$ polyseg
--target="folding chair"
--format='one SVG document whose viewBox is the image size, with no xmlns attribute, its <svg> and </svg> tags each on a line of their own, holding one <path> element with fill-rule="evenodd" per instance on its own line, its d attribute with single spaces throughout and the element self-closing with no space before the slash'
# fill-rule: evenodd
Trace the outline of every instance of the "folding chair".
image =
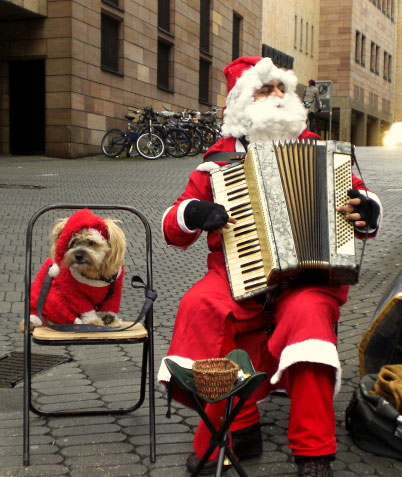
<svg viewBox="0 0 402 477">
<path fill-rule="evenodd" d="M 150 444 L 150 461 L 154 463 L 156 459 L 155 440 L 155 405 L 154 382 L 154 350 L 153 327 L 153 302 L 157 295 L 152 288 L 152 254 L 151 231 L 148 221 L 139 211 L 131 207 L 119 205 L 82 205 L 56 204 L 43 207 L 32 216 L 27 227 L 26 244 L 24 331 L 24 394 L 23 417 L 23 464 L 28 467 L 30 458 L 30 419 L 29 410 L 41 417 L 53 417 L 115 415 L 126 414 L 136 410 L 143 404 L 145 396 L 148 360 L 149 362 L 148 378 L 149 390 L 149 422 Z M 128 212 L 135 215 L 142 223 L 145 231 L 145 249 L 146 281 L 143 285 L 146 298 L 143 306 L 140 312 L 134 313 L 136 324 L 130 328 L 120 331 L 58 331 L 45 326 L 37 327 L 30 333 L 30 299 L 33 229 L 35 223 L 41 215 L 51 210 L 60 209 L 81 209 L 88 208 L 92 210 L 116 210 Z M 31 383 L 32 376 L 31 371 L 32 360 L 31 349 L 32 341 L 43 346 L 90 345 L 115 344 L 142 344 L 142 356 L 140 385 L 138 401 L 129 407 L 116 409 L 69 410 L 48 412 L 40 409 L 33 403 Z M 122 328 L 128 328 L 131 322 L 124 322 Z M 78 327 L 95 325 L 74 325 Z"/>
<path fill-rule="evenodd" d="M 224 460 L 225 454 L 240 477 L 247 477 L 247 475 L 231 451 L 228 447 L 228 437 L 229 427 L 232 423 L 239 412 L 245 401 L 249 398 L 253 391 L 259 387 L 266 378 L 266 373 L 262 372 L 256 372 L 247 353 L 243 350 L 237 349 L 229 353 L 226 357 L 236 363 L 243 372 L 248 377 L 243 380 L 236 383 L 232 390 L 213 400 L 201 397 L 198 393 L 195 382 L 193 370 L 182 367 L 172 360 L 167 358 L 165 360 L 166 365 L 171 375 L 171 380 L 168 391 L 168 418 L 170 415 L 170 402 L 173 391 L 173 386 L 177 385 L 189 397 L 200 417 L 205 423 L 211 433 L 211 438 L 209 447 L 190 476 L 195 477 L 200 474 L 202 470 L 215 448 L 219 446 L 219 453 L 215 477 L 220 477 L 223 470 Z M 216 403 L 223 400 L 226 400 L 225 416 L 222 424 L 217 430 L 204 410 L 204 403 Z M 234 398 L 238 399 L 234 405 Z"/>
</svg>

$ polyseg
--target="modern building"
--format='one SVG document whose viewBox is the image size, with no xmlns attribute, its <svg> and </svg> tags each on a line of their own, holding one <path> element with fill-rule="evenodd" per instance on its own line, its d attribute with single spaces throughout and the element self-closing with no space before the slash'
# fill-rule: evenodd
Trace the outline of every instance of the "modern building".
<svg viewBox="0 0 402 477">
<path fill-rule="evenodd" d="M 208 0 L 1 0 L 0 5 L 0 128 L 0 153 L 26 154 L 31 153 L 43 153 L 49 156 L 71 158 L 100 153 L 101 139 L 105 131 L 112 127 L 126 127 L 124 117 L 129 106 L 139 108 L 151 104 L 157 111 L 165 106 L 179 110 L 186 108 L 206 111 L 213 106 L 225 104 L 226 86 L 222 73 L 223 66 L 239 55 L 259 55 L 261 48 L 261 2 L 257 0 L 235 0 L 222 2 Z"/>
</svg>

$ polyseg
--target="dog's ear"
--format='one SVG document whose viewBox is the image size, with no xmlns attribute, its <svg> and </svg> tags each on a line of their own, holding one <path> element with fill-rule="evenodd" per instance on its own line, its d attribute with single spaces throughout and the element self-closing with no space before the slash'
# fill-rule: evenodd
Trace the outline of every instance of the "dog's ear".
<svg viewBox="0 0 402 477">
<path fill-rule="evenodd" d="M 51 257 L 53 258 L 55 257 L 55 253 L 57 241 L 58 238 L 65 225 L 68 220 L 68 218 L 61 218 L 63 219 L 58 219 L 58 220 L 53 229 L 51 235 Z"/>
<path fill-rule="evenodd" d="M 109 239 L 108 239 L 110 246 L 111 250 L 104 261 L 103 266 L 103 274 L 106 276 L 112 275 L 117 272 L 123 264 L 126 247 L 126 238 L 124 233 L 121 228 L 117 224 L 118 220 L 106 218 L 105 221 L 108 231 Z"/>
</svg>

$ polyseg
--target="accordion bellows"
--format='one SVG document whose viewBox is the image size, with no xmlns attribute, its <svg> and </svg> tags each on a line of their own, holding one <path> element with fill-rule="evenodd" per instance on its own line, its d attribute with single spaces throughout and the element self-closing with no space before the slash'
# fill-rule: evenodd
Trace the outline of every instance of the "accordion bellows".
<svg viewBox="0 0 402 477">
<path fill-rule="evenodd" d="M 349 143 L 337 141 L 295 141 L 281 144 L 272 142 L 251 144 L 243 162 L 226 166 L 211 172 L 211 182 L 215 202 L 224 205 L 229 214 L 238 221 L 223 233 L 223 244 L 228 275 L 233 297 L 237 302 L 268 291 L 278 285 L 301 280 L 306 283 L 325 285 L 330 284 L 352 284 L 357 282 L 358 272 L 355 255 L 354 230 L 353 224 L 345 219 L 344 214 L 336 212 L 336 207 L 344 205 L 347 199 L 347 191 L 352 188 L 352 174 L 351 147 Z"/>
</svg>

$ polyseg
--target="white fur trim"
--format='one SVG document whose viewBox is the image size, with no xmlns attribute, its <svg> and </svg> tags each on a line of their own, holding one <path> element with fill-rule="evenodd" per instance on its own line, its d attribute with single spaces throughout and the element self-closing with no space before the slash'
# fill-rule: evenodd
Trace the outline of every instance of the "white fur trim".
<svg viewBox="0 0 402 477">
<path fill-rule="evenodd" d="M 173 207 L 168 208 L 163 215 L 161 224 L 163 237 L 167 246 L 172 247 L 183 250 L 185 250 L 191 245 L 196 242 L 196 241 L 203 231 L 199 229 L 193 230 L 188 229 L 185 225 L 183 214 L 184 214 L 184 209 L 188 202 L 192 200 L 199 200 L 197 199 L 189 199 L 182 202 L 179 206 L 177 212 L 177 218 L 178 224 L 181 230 L 186 233 L 191 234 L 193 237 L 192 242 L 185 246 L 179 246 L 169 243 L 166 238 L 164 231 L 164 222 L 167 215 Z"/>
<path fill-rule="evenodd" d="M 59 266 L 55 263 L 53 263 L 49 269 L 48 272 L 49 276 L 53 278 L 58 276 L 60 272 L 60 270 Z"/>
<path fill-rule="evenodd" d="M 206 161 L 208 162 L 204 162 L 198 165 L 196 169 L 198 171 L 205 172 L 209 172 L 214 171 L 220 168 L 220 166 L 214 162 L 212 161 Z"/>
<path fill-rule="evenodd" d="M 237 152 L 247 152 L 242 142 L 238 139 L 236 139 L 235 146 L 236 153 Z"/>
<path fill-rule="evenodd" d="M 192 365 L 194 361 L 188 358 L 186 358 L 178 356 L 168 356 L 164 358 L 163 358 L 158 372 L 157 379 L 158 381 L 165 382 L 169 382 L 171 377 L 171 375 L 165 363 L 165 359 L 167 358 L 173 361 L 179 365 L 183 367 L 188 369 L 192 369 Z"/>
<path fill-rule="evenodd" d="M 95 319 L 98 319 L 98 316 L 95 310 L 91 310 L 82 314 L 81 315 L 81 319 L 84 324 Z"/>
<path fill-rule="evenodd" d="M 337 350 L 335 345 L 326 341 L 315 339 L 310 339 L 287 346 L 281 353 L 278 369 L 275 374 L 271 377 L 270 384 L 276 384 L 280 379 L 285 369 L 294 364 L 302 362 L 310 362 L 324 364 L 334 367 L 336 370 L 336 377 L 334 395 L 335 397 L 340 390 L 341 380 L 341 367 Z"/>
<path fill-rule="evenodd" d="M 75 324 L 83 324 L 83 322 L 80 318 L 76 317 L 78 318 L 75 318 L 74 323 Z"/>
<path fill-rule="evenodd" d="M 39 317 L 35 315 L 30 315 L 30 324 L 31 322 L 33 326 L 38 327 L 36 326 L 41 326 L 43 323 Z"/>
<path fill-rule="evenodd" d="M 196 233 L 198 229 L 192 230 L 187 227 L 185 223 L 184 217 L 184 213 L 185 209 L 189 203 L 190 202 L 194 200 L 199 200 L 197 199 L 189 199 L 182 201 L 178 207 L 177 212 L 177 218 L 178 224 L 181 230 L 186 233 L 192 234 Z"/>
<path fill-rule="evenodd" d="M 105 287 L 110 285 L 110 283 L 102 280 L 92 279 L 86 277 L 81 274 L 76 270 L 71 268 L 70 271 L 72 277 L 80 283 L 86 284 L 86 285 L 94 287 Z M 120 266 L 116 279 L 119 277 L 122 271 L 122 269 Z"/>
</svg>

